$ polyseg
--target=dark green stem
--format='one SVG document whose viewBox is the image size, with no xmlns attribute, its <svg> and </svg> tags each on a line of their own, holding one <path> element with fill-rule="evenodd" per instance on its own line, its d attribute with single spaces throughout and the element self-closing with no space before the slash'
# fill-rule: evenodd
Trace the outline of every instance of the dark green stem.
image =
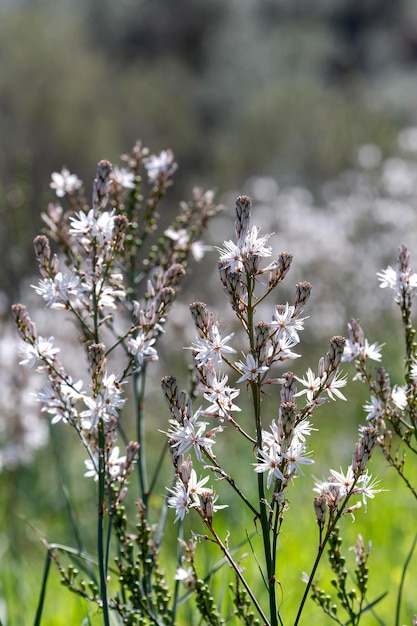
<svg viewBox="0 0 417 626">
<path fill-rule="evenodd" d="M 104 525 L 105 503 L 105 443 L 104 424 L 102 418 L 99 423 L 98 432 L 99 453 L 98 494 L 98 534 L 97 538 L 98 542 L 98 559 L 100 586 L 100 595 L 102 603 L 104 626 L 110 626 L 108 606 L 107 595 L 107 577 L 105 547 Z"/>
<path fill-rule="evenodd" d="M 145 390 L 145 381 L 146 367 L 145 364 L 140 372 L 134 374 L 134 392 L 136 411 L 137 442 L 139 443 L 140 447 L 138 453 L 138 468 L 140 491 L 140 498 L 146 508 L 149 495 L 148 491 L 146 466 L 145 447 L 144 424 L 144 414 L 143 410 Z"/>
</svg>

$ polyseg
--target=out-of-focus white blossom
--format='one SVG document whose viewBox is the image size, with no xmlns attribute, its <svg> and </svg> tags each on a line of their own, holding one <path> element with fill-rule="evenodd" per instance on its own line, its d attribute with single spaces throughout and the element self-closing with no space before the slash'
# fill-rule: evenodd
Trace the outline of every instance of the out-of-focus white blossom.
<svg viewBox="0 0 417 626">
<path fill-rule="evenodd" d="M 50 187 L 55 190 L 57 197 L 63 197 L 67 194 L 70 194 L 75 191 L 81 187 L 82 183 L 75 174 L 71 174 L 68 169 L 62 168 L 61 173 L 55 172 L 51 174 L 52 182 L 50 183 Z"/>
</svg>

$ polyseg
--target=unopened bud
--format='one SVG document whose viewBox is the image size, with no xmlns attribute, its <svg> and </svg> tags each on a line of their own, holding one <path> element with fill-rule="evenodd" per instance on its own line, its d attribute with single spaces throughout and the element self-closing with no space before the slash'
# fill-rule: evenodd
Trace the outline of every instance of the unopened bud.
<svg viewBox="0 0 417 626">
<path fill-rule="evenodd" d="M 109 161 L 105 160 L 101 160 L 98 164 L 97 168 L 96 177 L 94 181 L 93 194 L 93 205 L 96 210 L 103 208 L 106 206 L 108 198 L 108 187 L 110 174 L 112 169 L 112 165 Z"/>
<path fill-rule="evenodd" d="M 402 244 L 403 245 L 399 246 L 397 259 L 398 269 L 402 272 L 407 272 L 409 268 L 410 256 L 410 254 L 406 245 Z"/>
<path fill-rule="evenodd" d="M 105 346 L 99 343 L 90 345 L 88 351 L 91 371 L 92 379 L 94 380 L 95 384 L 99 386 L 101 384 L 104 373 L 106 363 L 105 352 Z"/>
<path fill-rule="evenodd" d="M 170 406 L 176 406 L 177 404 L 178 392 L 178 388 L 176 378 L 172 376 L 164 376 L 161 381 L 161 385 L 164 395 Z"/>
<path fill-rule="evenodd" d="M 236 201 L 235 212 L 235 231 L 237 240 L 243 241 L 246 237 L 250 221 L 250 217 L 252 204 L 252 201 L 250 197 L 242 195 L 237 197 Z"/>
<path fill-rule="evenodd" d="M 348 330 L 349 338 L 352 343 L 357 344 L 362 347 L 364 344 L 364 332 L 357 319 L 352 318 L 348 324 Z"/>
<path fill-rule="evenodd" d="M 375 385 L 378 396 L 385 402 L 390 398 L 391 392 L 390 379 L 388 374 L 383 367 L 377 367 L 375 371 L 376 373 Z"/>
<path fill-rule="evenodd" d="M 328 508 L 327 500 L 326 497 L 321 495 L 314 498 L 314 509 L 318 525 L 323 528 L 326 520 L 326 515 Z"/>
<path fill-rule="evenodd" d="M 294 304 L 295 308 L 295 314 L 297 314 L 303 310 L 310 295 L 312 287 L 310 282 L 304 281 L 296 284 L 296 295 Z"/>
<path fill-rule="evenodd" d="M 199 495 L 200 504 L 203 516 L 204 519 L 210 524 L 212 523 L 214 512 L 214 500 L 213 495 L 211 491 L 206 491 Z"/>
<path fill-rule="evenodd" d="M 48 238 L 43 235 L 38 235 L 34 240 L 34 248 L 36 257 L 39 264 L 41 268 L 48 269 L 51 255 L 51 251 Z"/>
<path fill-rule="evenodd" d="M 37 331 L 35 325 L 30 318 L 25 306 L 21 304 L 14 304 L 11 308 L 12 314 L 19 333 L 25 341 L 26 340 L 35 341 L 37 337 Z"/>
<path fill-rule="evenodd" d="M 344 350 L 346 339 L 342 336 L 333 336 L 330 342 L 329 349 L 325 357 L 324 364 L 324 370 L 328 373 L 337 369 L 341 362 Z"/>
<path fill-rule="evenodd" d="M 280 396 L 281 404 L 289 403 L 293 401 L 294 395 L 296 392 L 296 380 L 295 375 L 291 372 L 285 372 L 282 377 L 282 387 Z"/>
</svg>

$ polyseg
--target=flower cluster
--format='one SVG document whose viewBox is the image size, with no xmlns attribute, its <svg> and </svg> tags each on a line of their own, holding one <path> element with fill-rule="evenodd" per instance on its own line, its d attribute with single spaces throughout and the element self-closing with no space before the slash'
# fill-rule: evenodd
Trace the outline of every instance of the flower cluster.
<svg viewBox="0 0 417 626">
<path fill-rule="evenodd" d="M 377 367 L 374 375 L 368 368 L 368 359 L 381 361 L 381 346 L 374 344 L 370 346 L 357 319 L 352 319 L 348 326 L 350 341 L 350 351 L 344 355 L 344 359 L 353 363 L 356 370 L 356 378 L 368 386 L 370 393 L 370 400 L 363 406 L 367 420 L 377 433 L 377 443 L 389 464 L 395 468 L 410 488 L 410 484 L 404 473 L 405 455 L 401 458 L 398 451 L 393 452 L 393 439 L 396 435 L 402 443 L 413 452 L 416 452 L 412 442 L 417 422 L 417 410 L 415 398 L 417 381 L 417 354 L 414 340 L 415 330 L 411 321 L 411 309 L 416 296 L 417 277 L 410 265 L 410 256 L 407 246 L 401 245 L 398 251 L 395 268 L 390 267 L 377 273 L 381 288 L 389 287 L 393 292 L 393 300 L 400 307 L 405 337 L 405 377 L 404 384 L 391 385 L 390 376 L 383 366 Z"/>
<path fill-rule="evenodd" d="M 152 155 L 138 142 L 130 155 L 123 156 L 126 167 L 115 167 L 107 160 L 99 161 L 93 187 L 91 208 L 86 202 L 81 181 L 66 169 L 52 175 L 51 188 L 55 190 L 58 200 L 65 198 L 71 207 L 66 213 L 59 203 L 50 205 L 44 219 L 47 225 L 49 238 L 41 234 L 34 239 L 34 247 L 41 277 L 32 287 L 48 309 L 70 312 L 79 329 L 86 349 L 86 367 L 89 371 L 89 380 L 74 379 L 59 359 L 60 348 L 56 346 L 54 337 L 40 336 L 25 307 L 19 304 L 13 306 L 14 318 L 23 341 L 21 364 L 46 374 L 48 382 L 36 395 L 42 411 L 50 415 L 52 424 L 63 422 L 74 427 L 85 446 L 88 457 L 86 475 L 98 477 L 101 465 L 105 468 L 106 481 L 110 485 L 128 475 L 131 470 L 137 444 L 128 444 L 126 455 L 120 456 L 120 448 L 116 445 L 121 411 L 126 401 L 124 390 L 130 376 L 140 374 L 148 362 L 158 360 L 156 342 L 164 330 L 166 314 L 176 295 L 176 288 L 184 277 L 186 261 L 192 247 L 198 244 L 208 219 L 217 212 L 212 193 L 196 189 L 192 203 L 183 203 L 180 215 L 152 249 L 151 256 L 143 258 L 138 254 L 140 247 L 156 228 L 158 216 L 157 208 L 171 182 L 171 178 L 176 169 L 173 153 L 168 150 L 159 156 Z M 145 205 L 141 188 L 141 168 L 148 174 L 149 197 Z M 173 234 L 182 232 L 181 245 L 172 246 Z M 55 242 L 61 255 L 52 253 L 51 239 Z M 118 373 L 110 367 L 109 356 L 118 367 Z"/>
<path fill-rule="evenodd" d="M 341 337 L 333 337 L 327 355 L 320 359 L 316 377 L 310 368 L 305 379 L 288 372 L 279 378 L 269 376 L 271 368 L 300 357 L 293 349 L 300 341 L 299 332 L 303 330 L 305 319 L 302 315 L 311 290 L 310 283 L 297 283 L 294 304 L 274 305 L 269 321 L 254 322 L 255 309 L 286 276 L 293 257 L 288 253 L 282 253 L 277 259 L 262 267 L 261 260 L 273 254 L 268 242 L 270 235 L 261 236 L 259 227 L 250 225 L 251 200 L 245 196 L 239 196 L 236 202 L 235 235 L 237 241 L 228 240 L 220 247 L 219 274 L 226 294 L 249 340 L 250 350 L 239 360 L 232 359 L 236 351 L 230 344 L 234 337 L 233 333 L 222 335 L 221 325 L 202 301 L 190 304 L 191 315 L 197 332 L 197 338 L 188 349 L 192 351 L 198 388 L 210 406 L 193 411 L 191 398 L 179 393 L 175 378 L 164 377 L 162 384 L 171 412 L 170 428 L 167 433 L 174 466 L 178 478 L 175 495 L 168 499 L 168 505 L 176 509 L 176 519 L 183 519 L 185 512 L 200 506 L 193 498 L 183 497 L 188 488 L 180 470 L 184 454 L 193 449 L 198 462 L 207 462 L 207 467 L 224 477 L 228 474 L 219 467 L 214 454 L 215 434 L 221 432 L 224 422 L 229 423 L 257 448 L 257 461 L 254 465 L 254 472 L 266 476 L 266 488 L 274 487 L 274 500 L 283 502 L 282 495 L 291 480 L 303 474 L 302 467 L 314 463 L 307 445 L 307 437 L 314 429 L 307 417 L 329 397 L 345 399 L 340 390 L 346 383 L 346 377 L 341 377 L 338 370 L 346 341 Z M 280 384 L 282 388 L 278 418 L 271 421 L 269 430 L 263 427 L 260 416 L 256 418 L 256 439 L 252 438 L 245 430 L 246 426 L 231 415 L 242 410 L 236 403 L 240 389 L 229 385 L 229 375 L 223 371 L 227 367 L 237 376 L 235 384 L 246 384 L 254 390 L 263 388 L 268 384 Z M 294 400 L 307 393 L 307 402 L 304 408 L 298 411 Z M 217 420 L 220 425 L 208 430 L 208 423 L 200 419 L 203 415 Z M 306 386 L 305 390 L 296 393 L 296 381 Z"/>
</svg>

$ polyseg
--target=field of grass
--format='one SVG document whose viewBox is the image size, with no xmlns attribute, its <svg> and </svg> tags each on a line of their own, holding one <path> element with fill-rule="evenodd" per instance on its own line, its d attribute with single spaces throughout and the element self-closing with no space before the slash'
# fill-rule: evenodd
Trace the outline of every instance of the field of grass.
<svg viewBox="0 0 417 626">
<path fill-rule="evenodd" d="M 33 623 L 41 585 L 46 551 L 40 539 L 76 547 L 74 526 L 82 536 L 85 548 L 95 554 L 95 507 L 96 485 L 83 477 L 83 462 L 78 445 L 61 424 L 61 432 L 53 438 L 49 448 L 39 453 L 33 465 L 3 476 L 1 495 L 1 616 L 3 624 L 25 625 Z M 284 624 L 292 624 L 304 589 L 300 576 L 311 569 L 316 554 L 318 534 L 313 508 L 313 476 L 321 478 L 326 476 L 330 467 L 337 469 L 349 463 L 356 436 L 357 417 L 343 413 L 345 409 L 333 403 L 315 414 L 315 422 L 320 430 L 311 437 L 316 465 L 308 467 L 306 478 L 298 478 L 288 491 L 289 508 L 286 513 L 278 551 L 277 577 L 279 584 L 278 595 Z M 398 592 L 404 565 L 414 539 L 416 502 L 403 486 L 392 469 L 387 468 L 381 454 L 376 450 L 369 470 L 382 481 L 380 485 L 385 491 L 369 502 L 367 512 L 360 508 L 353 523 L 350 514 L 341 520 L 340 527 L 349 571 L 353 573 L 355 565 L 353 552 L 349 550 L 360 532 L 365 542 L 372 541 L 368 603 L 384 593 L 388 593 L 375 610 L 364 615 L 361 625 L 394 624 Z M 245 553 L 242 564 L 258 598 L 266 597 L 254 553 L 262 565 L 262 547 L 258 528 L 226 484 L 216 482 L 215 487 L 221 495 L 221 503 L 229 503 L 229 508 L 216 514 L 215 525 L 218 533 L 224 540 L 230 531 L 230 548 L 240 547 L 235 554 L 237 560 Z M 101 624 L 100 615 L 90 606 L 63 587 L 56 567 L 52 564 L 47 587 L 42 625 Z M 225 467 L 245 489 L 249 497 L 254 497 L 256 486 L 252 466 L 252 451 L 232 432 L 227 432 L 219 442 L 218 457 L 225 459 Z M 415 608 L 414 582 L 417 572 L 417 557 L 411 560 L 404 587 L 399 624 L 411 624 Z M 176 564 L 176 528 L 170 511 L 161 562 L 171 587 Z M 211 579 L 213 596 L 226 615 L 230 607 L 229 568 L 224 564 Z M 197 566 L 201 577 L 221 561 L 221 555 L 203 540 L 197 550 Z M 309 599 L 300 624 L 316 625 L 333 623 Z M 198 613 L 188 605 L 180 609 L 178 624 L 198 625 Z M 327 592 L 332 593 L 327 557 L 319 567 L 318 582 Z M 203 525 L 192 512 L 185 519 L 184 537 L 188 538 L 190 529 L 204 533 Z M 164 487 L 162 478 L 151 503 L 155 523 Z M 70 499 L 74 527 L 70 521 L 67 505 Z M 132 507 L 130 517 L 133 529 L 135 513 Z M 160 438 L 154 442 L 155 449 L 163 443 Z"/>
</svg>

